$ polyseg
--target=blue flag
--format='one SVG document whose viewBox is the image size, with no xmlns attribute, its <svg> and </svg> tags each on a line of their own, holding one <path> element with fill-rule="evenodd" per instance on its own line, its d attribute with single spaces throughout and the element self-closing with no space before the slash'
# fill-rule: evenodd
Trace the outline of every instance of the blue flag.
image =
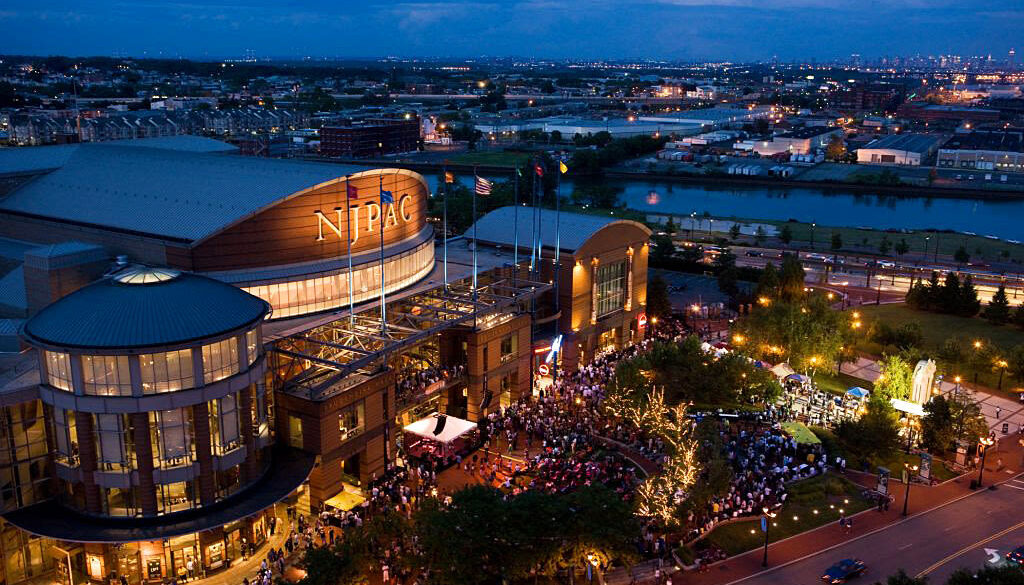
<svg viewBox="0 0 1024 585">
<path fill-rule="evenodd" d="M 394 198 L 392 192 L 390 191 L 381 190 L 380 195 L 380 201 L 382 205 L 386 203 L 393 204 L 394 202 Z"/>
</svg>

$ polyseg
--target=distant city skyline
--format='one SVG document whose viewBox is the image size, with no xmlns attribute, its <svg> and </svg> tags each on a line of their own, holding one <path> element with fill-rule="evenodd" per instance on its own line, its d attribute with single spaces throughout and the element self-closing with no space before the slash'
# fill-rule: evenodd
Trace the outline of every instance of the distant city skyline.
<svg viewBox="0 0 1024 585">
<path fill-rule="evenodd" d="M 1024 21 L 1024 5 L 1018 0 L 993 0 L 981 6 L 949 0 L 894 0 L 890 2 L 845 0 L 596 0 L 585 2 L 566 0 L 531 0 L 500 2 L 469 0 L 330 2 L 318 0 L 291 7 L 263 0 L 223 0 L 207 5 L 185 1 L 163 3 L 98 0 L 87 4 L 58 0 L 42 5 L 21 0 L 10 0 L 0 11 L 0 23 L 6 31 L 4 53 L 48 55 L 119 55 L 141 57 L 224 58 L 244 56 L 248 52 L 257 57 L 449 57 L 454 58 L 518 56 L 522 57 L 598 59 L 735 60 L 847 59 L 854 52 L 869 60 L 883 55 L 941 54 L 988 55 L 1003 62 L 1010 48 L 1020 48 Z"/>
</svg>

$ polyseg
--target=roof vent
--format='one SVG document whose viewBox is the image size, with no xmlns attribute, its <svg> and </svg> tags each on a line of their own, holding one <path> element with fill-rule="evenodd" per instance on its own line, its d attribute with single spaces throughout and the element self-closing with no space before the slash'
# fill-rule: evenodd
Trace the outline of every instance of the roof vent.
<svg viewBox="0 0 1024 585">
<path fill-rule="evenodd" d="M 164 268 L 160 268 L 137 265 L 132 265 L 114 274 L 113 279 L 119 283 L 123 284 L 134 285 L 153 284 L 165 282 L 172 280 L 181 275 L 180 271 Z"/>
</svg>

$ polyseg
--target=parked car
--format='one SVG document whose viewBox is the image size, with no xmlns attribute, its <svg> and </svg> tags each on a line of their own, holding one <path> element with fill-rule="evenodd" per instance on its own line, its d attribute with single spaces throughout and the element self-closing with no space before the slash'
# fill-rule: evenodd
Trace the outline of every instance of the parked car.
<svg viewBox="0 0 1024 585">
<path fill-rule="evenodd" d="M 844 583 L 851 578 L 862 575 L 866 570 L 866 565 L 861 559 L 843 559 L 825 570 L 822 576 L 822 581 L 832 584 L 839 584 Z"/>
<path fill-rule="evenodd" d="M 1024 546 L 1020 546 L 1009 552 L 1005 555 L 1008 562 L 1012 564 L 1019 565 L 1024 564 Z"/>
</svg>

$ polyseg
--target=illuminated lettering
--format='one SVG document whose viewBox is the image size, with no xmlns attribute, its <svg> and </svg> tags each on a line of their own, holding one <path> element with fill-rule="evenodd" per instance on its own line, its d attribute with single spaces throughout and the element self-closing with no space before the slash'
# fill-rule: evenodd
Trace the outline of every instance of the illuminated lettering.
<svg viewBox="0 0 1024 585">
<path fill-rule="evenodd" d="M 387 209 L 387 213 L 384 222 L 384 226 L 385 228 L 393 225 L 397 226 L 398 222 L 396 215 L 395 204 L 389 204 Z"/>
<path fill-rule="evenodd" d="M 406 204 L 411 200 L 411 196 L 406 194 L 401 197 L 399 204 L 399 210 L 403 221 L 408 222 L 412 219 L 409 213 L 406 208 Z"/>
<path fill-rule="evenodd" d="M 341 212 L 341 208 L 335 208 L 337 215 L 337 225 L 333 224 L 320 210 L 315 210 L 314 213 L 318 220 L 318 236 L 315 241 L 323 241 L 325 238 L 323 228 L 325 224 L 332 231 L 340 238 L 342 237 L 341 229 L 340 228 L 342 224 Z"/>
<path fill-rule="evenodd" d="M 381 209 L 379 205 L 375 203 L 368 203 L 366 206 L 368 211 L 367 214 L 367 232 L 370 233 L 374 232 L 373 223 L 381 220 Z"/>
<path fill-rule="evenodd" d="M 351 228 L 350 233 L 354 234 L 354 236 L 351 243 L 354 244 L 358 241 L 359 227 L 359 213 L 360 207 L 357 205 L 353 206 L 350 206 L 350 214 L 354 219 L 354 224 Z"/>
</svg>

